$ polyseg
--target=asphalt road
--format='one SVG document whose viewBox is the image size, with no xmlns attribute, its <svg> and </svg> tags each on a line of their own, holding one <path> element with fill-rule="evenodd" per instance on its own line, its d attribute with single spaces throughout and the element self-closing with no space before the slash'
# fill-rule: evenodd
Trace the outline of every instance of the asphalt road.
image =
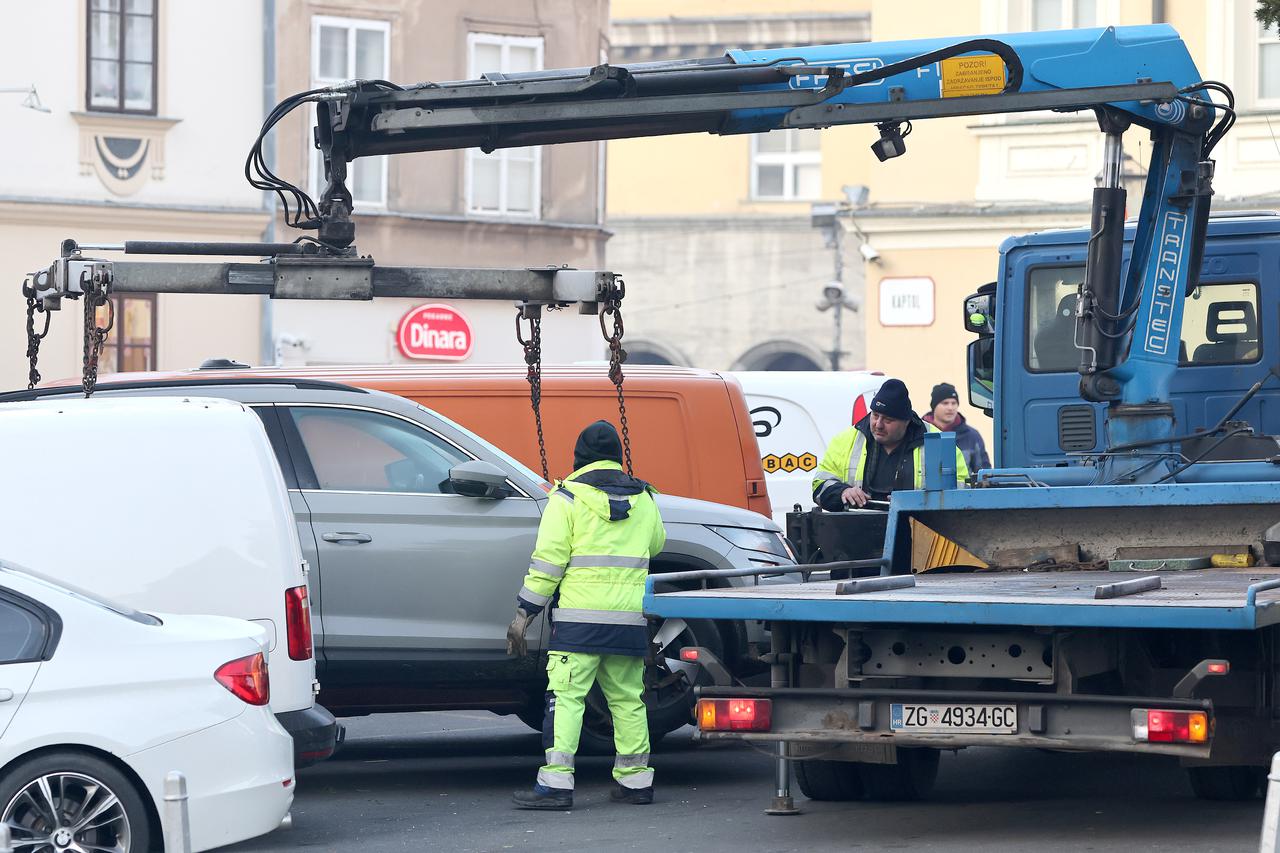
<svg viewBox="0 0 1280 853">
<path fill-rule="evenodd" d="M 385 853 L 392 851 L 733 851 L 737 853 L 827 850 L 1003 851 L 1257 851 L 1263 804 L 1207 803 L 1194 799 L 1182 771 L 1170 760 L 1146 757 L 1055 754 L 1033 751 L 985 749 L 943 754 L 935 796 L 923 803 L 816 803 L 794 793 L 804 815 L 774 818 L 761 813 L 771 797 L 771 760 L 749 748 L 695 746 L 685 730 L 668 738 L 655 752 L 659 800 L 646 808 L 608 802 L 610 758 L 579 756 L 576 807 L 572 812 L 530 812 L 511 809 L 510 792 L 530 784 L 541 759 L 540 737 L 513 718 L 478 712 L 389 715 L 348 720 L 348 744 L 337 758 L 300 772 L 293 827 L 228 849 L 239 853 L 298 850 Z"/>
</svg>

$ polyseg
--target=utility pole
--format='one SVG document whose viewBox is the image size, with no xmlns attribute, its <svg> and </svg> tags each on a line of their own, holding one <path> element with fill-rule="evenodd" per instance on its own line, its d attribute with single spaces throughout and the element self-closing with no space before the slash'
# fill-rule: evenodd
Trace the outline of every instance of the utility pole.
<svg viewBox="0 0 1280 853">
<path fill-rule="evenodd" d="M 813 203 L 811 207 L 811 225 L 823 230 L 828 246 L 834 250 L 834 274 L 832 280 L 823 288 L 822 297 L 814 306 L 820 311 L 834 310 L 833 348 L 828 352 L 832 372 L 841 370 L 843 310 L 858 311 L 857 301 L 847 294 L 843 284 L 843 257 L 842 228 L 838 221 L 840 206 L 834 203 Z"/>
</svg>

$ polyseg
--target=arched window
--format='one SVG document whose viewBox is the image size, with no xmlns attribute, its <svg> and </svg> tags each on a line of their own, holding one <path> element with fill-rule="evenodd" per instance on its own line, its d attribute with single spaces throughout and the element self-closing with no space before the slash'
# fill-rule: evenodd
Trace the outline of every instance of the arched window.
<svg viewBox="0 0 1280 853">
<path fill-rule="evenodd" d="M 808 344 L 797 341 L 776 340 L 757 344 L 741 356 L 733 366 L 733 370 L 790 371 L 815 371 L 828 369 L 826 356 L 820 351 Z"/>
</svg>

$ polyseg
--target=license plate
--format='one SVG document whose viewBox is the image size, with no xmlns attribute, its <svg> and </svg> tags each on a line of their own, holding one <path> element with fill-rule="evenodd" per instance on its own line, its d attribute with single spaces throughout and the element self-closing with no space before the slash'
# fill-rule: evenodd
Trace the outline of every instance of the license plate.
<svg viewBox="0 0 1280 853">
<path fill-rule="evenodd" d="M 1010 705 L 956 704 L 952 705 L 891 703 L 890 727 L 892 731 L 934 733 L 966 733 L 1017 734 L 1017 706 Z"/>
</svg>

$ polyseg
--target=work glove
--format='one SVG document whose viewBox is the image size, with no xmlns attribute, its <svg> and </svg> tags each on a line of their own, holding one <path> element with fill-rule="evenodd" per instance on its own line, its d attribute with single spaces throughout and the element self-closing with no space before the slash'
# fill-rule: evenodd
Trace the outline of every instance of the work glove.
<svg viewBox="0 0 1280 853">
<path fill-rule="evenodd" d="M 522 657 L 526 655 L 528 649 L 525 637 L 528 627 L 534 616 L 517 605 L 515 616 L 507 629 L 507 654 L 511 656 Z"/>
</svg>

